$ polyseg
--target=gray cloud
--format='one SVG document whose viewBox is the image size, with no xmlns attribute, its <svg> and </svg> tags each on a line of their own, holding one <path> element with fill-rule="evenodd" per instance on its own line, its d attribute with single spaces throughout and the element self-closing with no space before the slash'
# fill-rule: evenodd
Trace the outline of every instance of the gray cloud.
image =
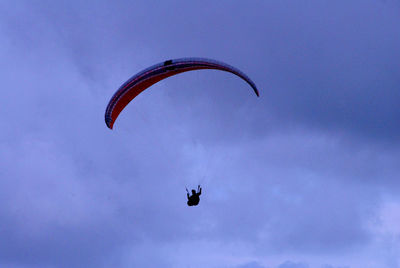
<svg viewBox="0 0 400 268">
<path fill-rule="evenodd" d="M 237 266 L 239 267 L 237 268 L 264 268 L 266 267 L 262 265 L 255 261 L 251 262 L 249 262 L 245 264 Z"/>
<path fill-rule="evenodd" d="M 307 268 L 310 266 L 308 265 L 309 264 L 298 262 L 287 261 L 283 263 L 278 266 L 278 268 Z"/>
</svg>

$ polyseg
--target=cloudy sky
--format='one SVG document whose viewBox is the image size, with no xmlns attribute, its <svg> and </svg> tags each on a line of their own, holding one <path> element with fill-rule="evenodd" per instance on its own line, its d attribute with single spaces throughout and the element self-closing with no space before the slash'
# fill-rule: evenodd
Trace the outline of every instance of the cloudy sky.
<svg viewBox="0 0 400 268">
<path fill-rule="evenodd" d="M 372 0 L 158 1 L 10 1 L 0 1 L 0 73 L 1 87 L 0 110 L 2 115 L 0 138 L 0 266 L 14 268 L 89 267 L 267 268 L 400 268 L 400 111 L 400 2 L 396 0 Z M 104 123 L 104 111 L 109 100 L 118 87 L 131 76 L 149 66 L 167 59 L 181 57 L 206 57 L 226 62 L 245 72 L 258 86 L 261 95 L 258 99 L 247 84 L 231 74 L 212 70 L 185 73 L 162 81 L 140 95 L 122 112 L 111 132 Z M 187 207 L 185 187 L 194 188 L 200 183 L 203 187 L 200 206 Z"/>
</svg>

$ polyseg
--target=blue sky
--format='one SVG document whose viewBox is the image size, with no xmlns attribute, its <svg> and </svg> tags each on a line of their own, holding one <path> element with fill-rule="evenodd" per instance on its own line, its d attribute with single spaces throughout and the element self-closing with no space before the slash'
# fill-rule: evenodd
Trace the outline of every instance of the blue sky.
<svg viewBox="0 0 400 268">
<path fill-rule="evenodd" d="M 62 1 L 1 1 L 0 6 L 0 78 L 2 82 L 0 152 L 0 266 L 14 268 L 59 267 L 167 267 L 282 268 L 400 268 L 400 200 L 399 196 L 400 146 L 400 113 L 398 107 L 400 98 L 400 3 L 394 0 L 308 1 L 277 1 Z M 115 90 L 132 75 L 153 64 L 172 58 L 207 57 L 228 63 L 242 70 L 257 84 L 261 96 L 257 99 L 247 84 L 231 74 L 211 70 L 185 73 L 162 81 L 140 95 L 121 113 L 112 132 L 104 124 L 104 109 Z M 185 186 L 195 188 L 201 182 L 204 191 L 199 206 L 187 208 Z"/>
</svg>

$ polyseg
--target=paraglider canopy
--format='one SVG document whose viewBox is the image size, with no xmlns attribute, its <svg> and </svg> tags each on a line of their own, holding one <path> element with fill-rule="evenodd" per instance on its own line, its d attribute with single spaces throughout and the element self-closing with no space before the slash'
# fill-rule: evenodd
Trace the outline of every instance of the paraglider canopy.
<svg viewBox="0 0 400 268">
<path fill-rule="evenodd" d="M 119 88 L 112 97 L 108 104 L 105 114 L 105 121 L 107 126 L 112 129 L 116 119 L 121 112 L 127 105 L 132 100 L 143 91 L 159 81 L 171 76 L 184 72 L 203 69 L 214 69 L 229 72 L 238 76 L 248 83 L 252 88 L 257 96 L 259 96 L 259 92 L 254 83 L 249 77 L 239 70 L 225 63 L 209 59 L 201 58 L 184 58 L 180 59 L 167 60 L 161 63 L 152 66 L 140 72 L 132 77 Z"/>
</svg>

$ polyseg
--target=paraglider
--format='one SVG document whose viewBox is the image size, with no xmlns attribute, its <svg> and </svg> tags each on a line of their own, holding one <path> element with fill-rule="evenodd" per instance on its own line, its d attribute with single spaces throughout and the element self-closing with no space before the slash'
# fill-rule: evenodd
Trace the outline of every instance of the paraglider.
<svg viewBox="0 0 400 268">
<path fill-rule="evenodd" d="M 256 95 L 259 96 L 259 92 L 254 82 L 245 74 L 239 70 L 225 63 L 209 59 L 201 58 L 183 58 L 179 59 L 168 60 L 150 67 L 138 73 L 125 82 L 114 94 L 108 104 L 105 113 L 105 121 L 108 128 L 112 129 L 115 122 L 122 110 L 139 94 L 156 83 L 171 76 L 181 73 L 189 71 L 205 69 L 214 69 L 229 72 L 241 78 L 250 85 Z M 187 206 L 196 206 L 200 203 L 201 188 L 199 184 L 196 192 L 193 188 L 191 196 L 187 189 Z"/>
<path fill-rule="evenodd" d="M 200 197 L 202 189 L 199 184 L 196 193 L 196 190 L 192 189 L 192 195 L 190 195 L 186 187 L 188 202 L 187 200 L 187 205 L 190 206 L 197 206 L 199 204 L 200 200 L 199 195 Z"/>
<path fill-rule="evenodd" d="M 241 78 L 251 86 L 257 96 L 260 96 L 257 88 L 253 81 L 245 74 L 236 68 L 222 62 L 203 58 L 183 58 L 181 59 L 168 60 L 150 67 L 140 72 L 132 77 L 119 88 L 112 97 L 107 106 L 105 114 L 105 121 L 108 128 L 112 129 L 115 122 L 120 113 L 128 104 L 132 100 L 139 94 L 154 84 L 168 77 L 181 73 L 189 71 L 205 69 L 214 69 L 229 72 Z"/>
</svg>

